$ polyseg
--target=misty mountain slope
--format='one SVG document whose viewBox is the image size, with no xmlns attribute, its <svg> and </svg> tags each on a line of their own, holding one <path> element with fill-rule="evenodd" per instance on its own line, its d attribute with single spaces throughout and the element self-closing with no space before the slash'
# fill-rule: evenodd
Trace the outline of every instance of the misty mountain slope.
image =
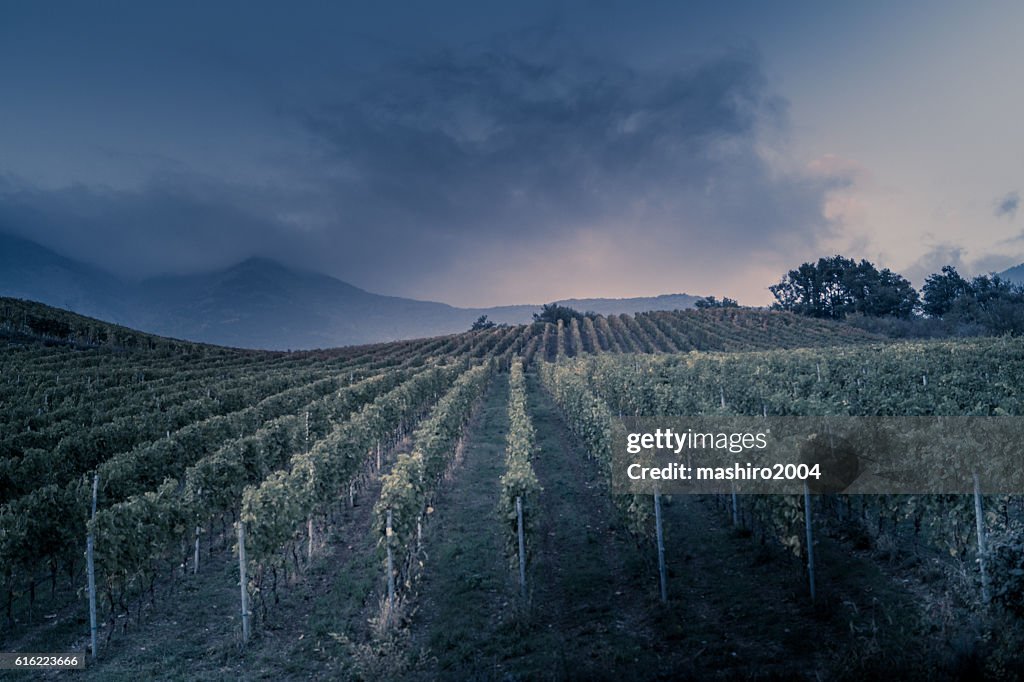
<svg viewBox="0 0 1024 682">
<path fill-rule="evenodd" d="M 1024 285 L 1024 264 L 1020 264 L 997 274 L 1002 278 L 1010 281 L 1016 284 Z"/>
<path fill-rule="evenodd" d="M 143 320 L 145 327 L 159 333 L 238 346 L 270 348 L 305 348 L 367 343 L 450 333 L 468 328 L 474 318 L 472 312 L 437 303 L 377 295 L 325 275 L 289 269 L 271 260 L 254 258 L 222 271 L 206 274 L 155 278 L 142 283 L 143 296 L 154 306 L 152 316 Z"/>
<path fill-rule="evenodd" d="M 482 314 L 497 323 L 519 324 L 531 321 L 541 304 L 502 306 L 490 308 L 459 308 L 442 303 L 375 294 L 327 275 L 290 268 L 267 258 L 253 258 L 223 270 L 199 274 L 162 276 L 139 282 L 126 282 L 106 272 L 54 252 L 25 239 L 0 235 L 0 295 L 37 301 L 163 336 L 237 347 L 271 349 L 297 349 L 322 348 L 443 335 L 464 331 Z M 612 314 L 692 308 L 696 297 L 678 294 L 646 298 L 614 299 L 573 299 L 558 302 L 583 311 Z"/>
<path fill-rule="evenodd" d="M 122 282 L 99 269 L 57 254 L 35 243 L 15 236 L 0 234 L 0 293 L 7 296 L 38 301 L 71 310 L 81 314 L 121 324 L 135 323 L 131 313 L 136 305 Z"/>
</svg>

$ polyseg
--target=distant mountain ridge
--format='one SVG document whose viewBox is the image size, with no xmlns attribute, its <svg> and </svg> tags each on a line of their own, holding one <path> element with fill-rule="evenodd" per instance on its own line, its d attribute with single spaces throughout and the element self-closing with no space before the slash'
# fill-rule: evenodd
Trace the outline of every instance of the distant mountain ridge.
<svg viewBox="0 0 1024 682">
<path fill-rule="evenodd" d="M 1008 280 L 1016 284 L 1024 285 L 1024 264 L 1020 264 L 997 274 L 1000 278 Z"/>
<path fill-rule="evenodd" d="M 449 334 L 467 330 L 481 314 L 497 323 L 519 324 L 531 321 L 541 304 L 503 306 L 487 308 L 459 308 L 442 303 L 375 294 L 327 275 L 290 268 L 270 259 L 252 258 L 225 269 L 201 274 L 160 276 L 137 283 L 128 283 L 107 272 L 56 253 L 26 239 L 0 234 L 0 295 L 37 301 L 162 336 L 230 346 L 279 350 L 322 348 Z M 569 299 L 557 302 L 579 310 L 610 314 L 691 308 L 698 297 L 681 293 L 654 297 L 618 299 Z"/>
</svg>

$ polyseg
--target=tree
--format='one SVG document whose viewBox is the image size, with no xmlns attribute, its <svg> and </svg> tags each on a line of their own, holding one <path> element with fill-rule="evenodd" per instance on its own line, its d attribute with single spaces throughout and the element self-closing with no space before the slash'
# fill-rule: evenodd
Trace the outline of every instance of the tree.
<svg viewBox="0 0 1024 682">
<path fill-rule="evenodd" d="M 789 271 L 778 284 L 771 286 L 770 290 L 777 299 L 774 307 L 813 317 L 841 319 L 851 310 L 853 299 L 847 286 L 852 272 L 858 267 L 853 260 L 837 255 L 830 258 L 819 258 L 817 263 L 804 263 L 794 270 Z"/>
<path fill-rule="evenodd" d="M 984 275 L 973 278 L 969 283 L 966 295 L 960 296 L 946 315 L 959 322 L 980 324 L 990 332 L 1000 334 L 1006 333 L 1017 334 L 1024 333 L 1024 288 L 1014 284 L 995 275 L 989 276 Z"/>
<path fill-rule="evenodd" d="M 482 315 L 471 325 L 470 331 L 476 331 L 494 328 L 497 324 L 494 322 L 489 320 L 487 315 Z"/>
<path fill-rule="evenodd" d="M 847 275 L 848 279 L 847 286 L 853 299 L 852 310 L 867 316 L 909 318 L 920 305 L 919 295 L 908 280 L 886 268 L 879 271 L 868 261 L 862 260 L 855 270 Z"/>
<path fill-rule="evenodd" d="M 739 303 L 735 300 L 724 296 L 721 301 L 717 300 L 715 296 L 707 296 L 696 301 L 694 305 L 697 309 L 718 308 L 739 308 Z"/>
<path fill-rule="evenodd" d="M 569 307 L 560 305 L 556 303 L 544 304 L 540 313 L 534 313 L 533 318 L 535 322 L 547 322 L 555 324 L 561 319 L 567 327 L 573 319 L 581 320 L 586 316 L 578 311 Z"/>
<path fill-rule="evenodd" d="M 1024 334 L 1024 288 L 996 275 L 983 275 L 975 277 L 969 281 L 960 276 L 953 266 L 944 266 L 941 271 L 928 277 L 922 289 L 924 296 L 923 310 L 930 316 L 958 326 L 958 333 L 969 332 L 972 327 L 991 333 Z"/>
<path fill-rule="evenodd" d="M 942 267 L 941 273 L 936 273 L 929 276 L 922 287 L 923 299 L 922 310 L 931 317 L 941 318 L 953 308 L 957 300 L 970 293 L 970 285 L 957 271 L 952 265 Z"/>
<path fill-rule="evenodd" d="M 870 262 L 863 259 L 859 262 L 837 255 L 829 258 L 821 258 L 815 263 L 805 263 L 783 276 L 779 283 L 769 288 L 777 300 L 773 307 L 813 317 L 841 319 L 852 313 L 881 317 L 888 316 L 906 318 L 912 315 L 919 305 L 919 295 L 907 279 L 887 269 L 879 270 Z"/>
</svg>

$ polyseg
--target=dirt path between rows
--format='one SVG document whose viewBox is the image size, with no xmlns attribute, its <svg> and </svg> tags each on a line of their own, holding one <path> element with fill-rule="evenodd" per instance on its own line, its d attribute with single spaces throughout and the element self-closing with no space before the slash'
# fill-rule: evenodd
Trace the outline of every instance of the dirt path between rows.
<svg viewBox="0 0 1024 682">
<path fill-rule="evenodd" d="M 870 562 L 854 557 L 829 538 L 819 537 L 819 600 L 812 605 L 807 594 L 806 576 L 798 560 L 777 547 L 763 547 L 730 527 L 728 514 L 705 499 L 686 497 L 666 498 L 664 508 L 669 604 L 659 602 L 656 556 L 652 543 L 638 545 L 623 526 L 596 463 L 576 446 L 557 409 L 531 375 L 528 400 L 539 448 L 533 464 L 544 490 L 539 500 L 536 548 L 529 574 L 529 607 L 519 610 L 514 574 L 502 555 L 503 540 L 496 508 L 506 426 L 505 380 L 495 383 L 480 418 L 468 436 L 464 460 L 438 499 L 436 517 L 426 540 L 428 555 L 413 633 L 425 660 L 415 679 L 833 679 L 887 671 L 891 660 L 907 660 L 905 648 L 919 637 L 912 600 Z"/>
<path fill-rule="evenodd" d="M 504 440 L 507 429 L 507 379 L 503 376 L 493 387 L 478 422 L 468 436 L 463 461 L 439 497 L 425 544 L 428 554 L 413 631 L 428 663 L 413 678 L 421 679 L 608 679 L 647 669 L 645 646 L 652 636 L 645 616 L 650 600 L 648 585 L 638 585 L 633 577 L 638 559 L 634 544 L 618 524 L 596 465 L 574 447 L 552 403 L 532 382 L 528 399 L 539 448 L 533 464 L 544 490 L 540 496 L 534 562 L 528 571 L 529 605 L 522 606 L 513 569 L 504 554 L 503 526 L 497 514 L 499 479 L 504 468 Z"/>
<path fill-rule="evenodd" d="M 413 657 L 421 661 L 409 678 L 427 680 L 445 677 L 465 679 L 470 670 L 474 676 L 500 677 L 505 669 L 503 648 L 496 643 L 505 641 L 514 625 L 510 618 L 515 608 L 515 592 L 505 556 L 501 522 L 497 510 L 500 477 L 504 469 L 504 446 L 508 425 L 507 407 L 508 380 L 505 374 L 495 377 L 466 436 L 461 458 L 450 479 L 441 486 L 434 501 L 434 508 L 424 533 L 424 564 L 416 589 L 416 612 L 411 621 Z"/>
</svg>

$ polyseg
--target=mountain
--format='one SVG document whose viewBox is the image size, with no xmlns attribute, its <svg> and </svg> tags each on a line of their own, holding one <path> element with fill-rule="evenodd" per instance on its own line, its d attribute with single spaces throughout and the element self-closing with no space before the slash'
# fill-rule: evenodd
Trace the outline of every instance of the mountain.
<svg viewBox="0 0 1024 682">
<path fill-rule="evenodd" d="M 694 307 L 695 303 L 700 297 L 683 294 L 665 294 L 652 297 L 622 298 L 621 299 L 607 298 L 566 299 L 555 302 L 583 312 L 593 312 L 604 315 L 627 314 L 657 310 L 680 310 Z"/>
<path fill-rule="evenodd" d="M 126 282 L 106 272 L 58 254 L 28 240 L 0 234 L 0 295 L 38 301 L 161 336 L 246 348 L 283 349 L 323 348 L 449 334 L 467 330 L 481 314 L 498 323 L 528 323 L 541 305 L 521 305 L 486 308 L 460 308 L 441 303 L 374 294 L 327 275 L 291 268 L 269 259 L 253 258 L 226 269 L 202 274 L 162 276 L 136 283 Z M 696 298 L 682 293 L 648 298 L 612 299 L 570 299 L 558 302 L 578 310 L 609 314 L 691 308 Z"/>
<path fill-rule="evenodd" d="M 443 304 L 374 294 L 326 275 L 292 269 L 270 260 L 253 258 L 222 271 L 199 275 L 159 277 L 142 283 L 142 294 L 151 305 L 151 316 L 141 319 L 142 328 L 159 334 L 236 346 L 268 348 L 307 348 L 357 344 L 445 334 L 466 330 L 478 316 L 477 312 Z"/>
<path fill-rule="evenodd" d="M 96 268 L 59 255 L 33 242 L 17 237 L 0 234 L 0 292 L 6 296 L 39 301 L 77 312 L 84 315 L 122 324 L 131 322 L 129 311 L 134 305 L 124 299 L 124 284 L 114 277 Z"/>
<path fill-rule="evenodd" d="M 999 277 L 1020 285 L 1024 285 L 1024 264 L 1020 264 L 1010 268 L 1002 272 L 998 273 Z"/>
</svg>

